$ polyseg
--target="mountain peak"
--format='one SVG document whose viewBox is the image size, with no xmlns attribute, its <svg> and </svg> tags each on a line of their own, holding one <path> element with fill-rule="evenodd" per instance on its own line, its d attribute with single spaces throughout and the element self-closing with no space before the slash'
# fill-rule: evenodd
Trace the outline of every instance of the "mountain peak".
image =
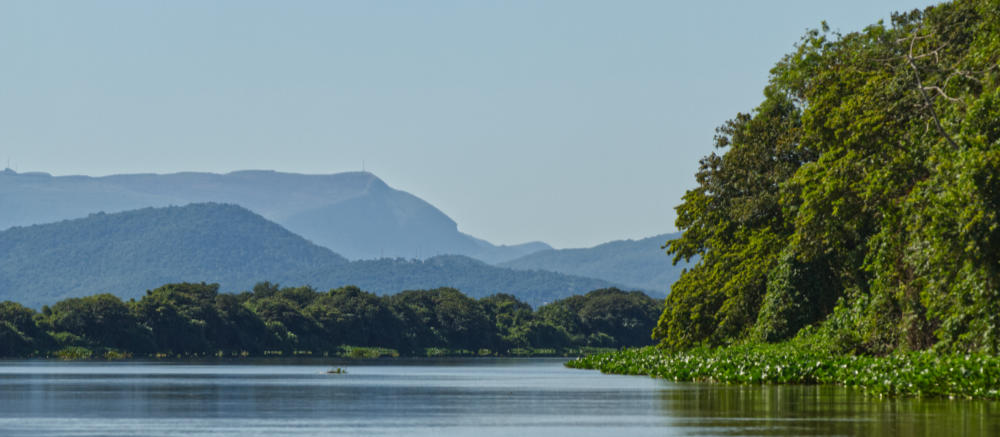
<svg viewBox="0 0 1000 437">
<path fill-rule="evenodd" d="M 288 173 L 271 170 L 240 170 L 227 173 L 184 172 L 165 174 L 122 174 L 98 177 L 81 176 L 31 177 L 13 172 L 4 174 L 14 175 L 0 187 L 0 229 L 83 217 L 98 211 L 112 213 L 143 208 L 203 202 L 215 202 L 237 204 L 281 225 L 313 242 L 353 259 L 372 259 L 382 257 L 425 258 L 441 254 L 467 255 L 491 263 L 512 259 L 545 247 L 537 244 L 498 247 L 490 243 L 459 232 L 457 223 L 436 207 L 414 195 L 391 187 L 372 172 L 362 171 L 327 174 L 308 174 Z"/>
</svg>

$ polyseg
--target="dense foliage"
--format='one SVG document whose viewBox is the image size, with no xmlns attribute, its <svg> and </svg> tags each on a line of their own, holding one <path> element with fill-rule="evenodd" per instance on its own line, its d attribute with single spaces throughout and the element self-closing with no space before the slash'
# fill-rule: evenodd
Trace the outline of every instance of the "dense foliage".
<svg viewBox="0 0 1000 437">
<path fill-rule="evenodd" d="M 452 288 L 408 291 L 381 297 L 352 286 L 321 292 L 308 287 L 282 287 L 264 282 L 241 294 L 218 293 L 218 284 L 176 283 L 149 290 L 142 298 L 124 301 L 110 294 L 65 299 L 39 312 L 10 301 L 0 303 L 0 357 L 58 356 L 68 358 L 139 356 L 184 356 L 341 355 L 354 356 L 448 354 L 558 354 L 587 349 L 645 345 L 651 342 L 648 333 L 653 327 L 662 302 L 639 292 L 626 292 L 616 289 L 602 289 L 550 303 L 534 311 L 530 305 L 509 294 L 497 294 L 476 300 Z"/>
<path fill-rule="evenodd" d="M 889 24 L 880 23 L 844 36 L 824 29 L 809 32 L 795 50 L 774 67 L 763 103 L 751 114 L 740 114 L 718 129 L 717 152 L 702 159 L 695 189 L 688 191 L 677 211 L 682 236 L 669 242 L 668 250 L 678 260 L 699 259 L 674 285 L 653 335 L 668 349 L 678 350 L 703 345 L 724 345 L 748 341 L 775 342 L 790 338 L 809 325 L 820 326 L 813 333 L 832 342 L 841 352 L 881 355 L 900 350 L 935 349 L 940 352 L 1000 352 L 1000 66 L 1000 0 L 961 0 L 907 13 L 895 14 Z"/>
<path fill-rule="evenodd" d="M 124 298 L 140 298 L 142 291 L 169 282 L 200 281 L 219 283 L 224 292 L 248 289 L 263 278 L 285 283 L 308 284 L 324 289 L 353 284 L 377 294 L 386 294 L 407 289 L 423 289 L 447 286 L 458 288 L 477 298 L 506 290 L 535 306 L 586 291 L 615 286 L 606 281 L 545 271 L 520 271 L 492 266 L 464 256 L 441 256 L 423 260 L 385 259 L 350 262 L 326 248 L 321 247 L 242 207 L 230 204 L 202 203 L 178 207 L 148 208 L 111 214 L 93 214 L 86 218 L 11 229 L 0 232 L 0 300 L 12 300 L 34 308 L 66 298 L 82 296 L 97 291 L 112 293 Z"/>
</svg>

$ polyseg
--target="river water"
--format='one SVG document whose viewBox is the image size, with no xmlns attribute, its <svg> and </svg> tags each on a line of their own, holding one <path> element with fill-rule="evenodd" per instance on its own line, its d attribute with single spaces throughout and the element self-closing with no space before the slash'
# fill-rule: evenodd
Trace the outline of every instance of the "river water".
<svg viewBox="0 0 1000 437">
<path fill-rule="evenodd" d="M 957 400 L 881 399 L 838 387 L 790 386 L 735 386 L 675 383 L 643 377 L 615 376 L 564 368 L 559 359 L 459 359 L 370 362 L 298 361 L 185 363 L 0 361 L 0 436 L 270 436 L 274 435 L 537 436 L 796 436 L 801 435 L 842 436 L 1000 436 L 1000 403 Z M 345 367 L 348 373 L 336 375 L 324 373 L 332 367 Z"/>
</svg>

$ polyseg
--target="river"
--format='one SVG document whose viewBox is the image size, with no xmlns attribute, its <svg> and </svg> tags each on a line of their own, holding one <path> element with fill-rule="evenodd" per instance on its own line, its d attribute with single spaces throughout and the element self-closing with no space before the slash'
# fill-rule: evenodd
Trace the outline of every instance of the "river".
<svg viewBox="0 0 1000 437">
<path fill-rule="evenodd" d="M 471 359 L 352 362 L 313 360 L 295 361 L 181 362 L 94 362 L 0 361 L 0 435 L 7 436 L 294 436 L 349 435 L 573 437 L 592 436 L 853 436 L 1000 436 L 1000 402 L 932 399 L 881 399 L 840 387 L 790 386 L 735 386 L 677 383 L 642 377 L 602 375 L 593 371 L 566 369 L 560 359 Z M 326 374 L 328 368 L 345 367 L 347 374 Z"/>
</svg>

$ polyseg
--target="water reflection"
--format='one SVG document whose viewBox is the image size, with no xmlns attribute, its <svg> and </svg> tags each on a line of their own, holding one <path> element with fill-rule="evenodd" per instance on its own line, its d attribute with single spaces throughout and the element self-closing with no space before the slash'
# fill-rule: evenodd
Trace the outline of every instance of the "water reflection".
<svg viewBox="0 0 1000 437">
<path fill-rule="evenodd" d="M 988 402 L 906 399 L 880 400 L 838 387 L 778 387 L 678 384 L 642 377 L 607 376 L 596 372 L 565 369 L 558 360 L 525 360 L 393 361 L 379 364 L 337 363 L 348 368 L 347 375 L 325 375 L 331 364 L 309 361 L 292 364 L 90 363 L 0 362 L 0 436 L 94 435 L 129 436 L 226 435 L 393 435 L 426 436 L 457 435 L 530 437 L 731 435 L 735 436 L 796 435 L 904 435 L 941 437 L 951 435 L 1000 435 L 1000 405 Z"/>
<path fill-rule="evenodd" d="M 872 397 L 848 388 L 831 386 L 736 386 L 693 384 L 673 384 L 673 389 L 661 391 L 661 406 L 666 416 L 674 418 L 672 426 L 687 429 L 691 435 L 832 436 L 1000 436 L 1000 406 L 997 402 L 933 399 Z"/>
</svg>

